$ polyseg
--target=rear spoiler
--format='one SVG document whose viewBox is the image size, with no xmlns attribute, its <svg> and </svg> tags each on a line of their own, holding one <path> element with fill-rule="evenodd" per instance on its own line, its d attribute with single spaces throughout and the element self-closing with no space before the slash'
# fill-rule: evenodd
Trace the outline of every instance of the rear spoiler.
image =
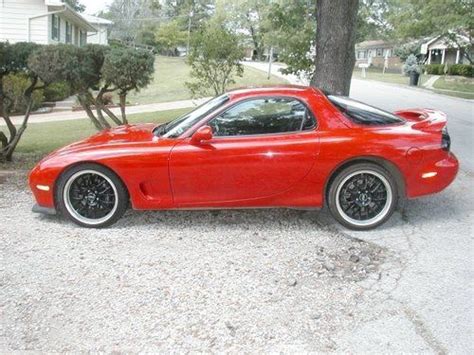
<svg viewBox="0 0 474 355">
<path fill-rule="evenodd" d="M 447 119 L 446 114 L 442 112 L 437 110 L 427 109 L 407 109 L 405 110 L 401 110 L 394 112 L 394 114 L 402 117 L 411 122 L 415 122 L 413 123 L 412 128 L 424 131 L 431 132 L 436 132 L 441 131 L 445 127 L 447 123 Z"/>
</svg>

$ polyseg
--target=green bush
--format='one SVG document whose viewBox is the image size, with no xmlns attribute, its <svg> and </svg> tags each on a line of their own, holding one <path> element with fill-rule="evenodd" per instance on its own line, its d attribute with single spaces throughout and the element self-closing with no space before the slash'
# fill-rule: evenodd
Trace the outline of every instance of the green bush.
<svg viewBox="0 0 474 355">
<path fill-rule="evenodd" d="M 471 77 L 473 76 L 473 66 L 468 64 L 454 64 L 449 67 L 448 72 L 449 75 L 458 75 L 462 76 Z"/>
<path fill-rule="evenodd" d="M 60 101 L 65 99 L 72 95 L 72 91 L 69 84 L 67 82 L 61 81 L 63 82 L 57 82 L 50 85 L 44 89 L 45 102 L 46 101 L 51 102 Z"/>
<path fill-rule="evenodd" d="M 444 73 L 444 65 L 440 64 L 429 64 L 424 67 L 427 73 L 427 74 L 438 75 L 443 75 Z"/>
<path fill-rule="evenodd" d="M 25 90 L 29 87 L 31 83 L 29 78 L 23 74 L 8 74 L 4 79 L 4 88 L 6 96 L 12 100 L 11 112 L 21 114 L 25 113 L 27 106 L 27 102 L 23 94 L 24 94 Z M 32 110 L 35 110 L 40 107 L 44 100 L 43 90 L 37 90 L 33 92 L 33 103 Z"/>
<path fill-rule="evenodd" d="M 473 66 L 469 64 L 453 64 L 448 66 L 447 75 L 457 75 L 461 76 L 472 77 L 474 72 Z M 445 65 L 441 64 L 431 64 L 423 66 L 427 74 L 440 75 L 445 75 L 444 71 Z"/>
</svg>

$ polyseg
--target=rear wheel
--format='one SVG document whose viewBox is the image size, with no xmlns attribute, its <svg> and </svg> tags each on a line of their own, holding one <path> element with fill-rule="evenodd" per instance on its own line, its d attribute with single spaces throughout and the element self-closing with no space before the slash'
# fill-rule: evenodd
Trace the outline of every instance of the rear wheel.
<svg viewBox="0 0 474 355">
<path fill-rule="evenodd" d="M 122 216 L 126 209 L 128 204 L 128 196 L 126 188 L 116 174 L 101 165 L 93 164 L 83 164 L 73 167 L 62 174 L 58 181 L 56 192 L 56 199 L 58 207 L 61 213 L 77 224 L 81 226 L 93 228 L 99 228 L 108 226 L 114 223 Z"/>
<path fill-rule="evenodd" d="M 359 163 L 351 166 L 345 169 L 336 176 L 331 185 L 328 195 L 328 203 L 331 213 L 338 222 L 351 229 L 358 230 L 367 230 L 372 229 L 382 224 L 389 219 L 395 209 L 398 198 L 396 184 L 393 178 L 386 170 L 375 164 L 369 163 Z"/>
</svg>

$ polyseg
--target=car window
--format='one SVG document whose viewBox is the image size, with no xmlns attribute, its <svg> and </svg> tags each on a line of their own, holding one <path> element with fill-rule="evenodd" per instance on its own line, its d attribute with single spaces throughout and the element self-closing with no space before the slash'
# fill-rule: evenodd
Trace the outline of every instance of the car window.
<svg viewBox="0 0 474 355">
<path fill-rule="evenodd" d="M 312 129 L 315 125 L 315 119 L 304 104 L 297 99 L 289 98 L 264 98 L 260 99 L 247 100 L 237 104 L 218 116 L 212 119 L 209 123 L 213 130 L 214 136 L 232 136 L 281 133 L 299 131 L 303 129 Z"/>
<path fill-rule="evenodd" d="M 160 136 L 164 136 L 170 138 L 174 138 L 179 136 L 196 123 L 203 118 L 218 108 L 223 105 L 230 99 L 226 94 L 219 96 L 214 98 L 206 102 L 192 111 L 164 125 L 157 127 L 155 134 Z"/>
<path fill-rule="evenodd" d="M 342 96 L 328 95 L 327 98 L 347 117 L 356 123 L 367 125 L 382 125 L 400 123 L 404 123 L 403 119 L 391 113 L 349 98 Z"/>
</svg>

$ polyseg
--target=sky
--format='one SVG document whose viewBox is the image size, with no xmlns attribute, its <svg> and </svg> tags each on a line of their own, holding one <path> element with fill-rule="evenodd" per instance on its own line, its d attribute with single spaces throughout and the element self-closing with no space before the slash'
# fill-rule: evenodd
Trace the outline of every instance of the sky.
<svg viewBox="0 0 474 355">
<path fill-rule="evenodd" d="M 80 0 L 80 2 L 86 6 L 86 8 L 85 13 L 93 15 L 102 10 L 105 10 L 107 6 L 108 5 L 113 1 L 111 0 Z"/>
</svg>

